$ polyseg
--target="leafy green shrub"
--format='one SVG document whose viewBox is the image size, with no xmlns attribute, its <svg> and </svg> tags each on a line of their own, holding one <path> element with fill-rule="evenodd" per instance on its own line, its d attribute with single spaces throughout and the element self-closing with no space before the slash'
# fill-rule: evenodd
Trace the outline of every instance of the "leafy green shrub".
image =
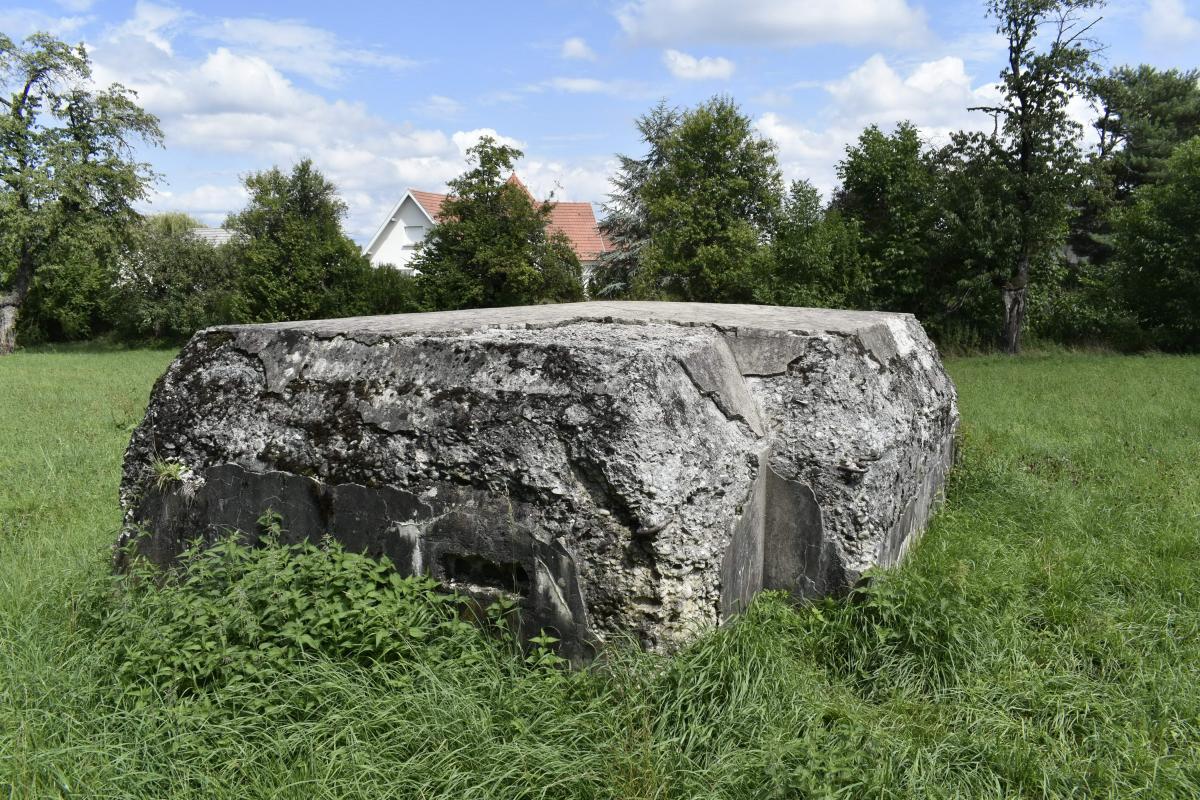
<svg viewBox="0 0 1200 800">
<path fill-rule="evenodd" d="M 345 550 L 336 543 L 282 545 L 271 540 L 263 547 L 248 548 L 231 536 L 203 550 L 194 549 L 184 554 L 184 567 L 166 577 L 144 564 L 117 578 L 101 608 L 96 630 L 102 647 L 111 652 L 114 675 L 121 694 L 139 703 L 158 697 L 170 702 L 219 705 L 234 697 L 251 712 L 281 704 L 278 694 L 257 692 L 318 657 L 366 668 L 414 659 L 428 666 L 442 661 L 487 658 L 501 640 L 491 639 L 478 627 L 462 618 L 462 601 L 456 596 L 438 591 L 438 583 L 426 577 L 402 577 L 386 559 L 377 560 Z M 286 698 L 288 707 L 303 709 L 318 701 L 314 698 Z"/>
<path fill-rule="evenodd" d="M 111 330 L 111 287 L 115 278 L 117 257 L 121 244 L 111 232 L 100 226 L 82 226 L 63 231 L 56 246 L 48 251 L 34 278 L 30 295 L 22 306 L 18 322 L 20 339 L 28 343 L 83 340 L 104 334 Z"/>
<path fill-rule="evenodd" d="M 121 259 L 112 294 L 112 318 L 119 334 L 129 340 L 184 341 L 196 331 L 207 326 L 238 321 L 232 311 L 236 301 L 235 283 L 238 268 L 229 245 L 213 246 L 196 238 L 192 232 L 200 223 L 181 214 L 160 214 L 145 218 L 134 233 L 132 244 Z"/>
</svg>

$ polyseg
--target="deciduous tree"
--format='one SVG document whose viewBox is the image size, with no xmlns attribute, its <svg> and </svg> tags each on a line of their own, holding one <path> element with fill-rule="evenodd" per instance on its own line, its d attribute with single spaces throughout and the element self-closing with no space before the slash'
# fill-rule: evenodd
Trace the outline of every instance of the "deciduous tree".
<svg viewBox="0 0 1200 800">
<path fill-rule="evenodd" d="M 419 272 L 418 284 L 426 306 L 432 309 L 476 308 L 580 300 L 583 296 L 581 265 L 564 234 L 547 232 L 551 202 L 536 203 L 520 182 L 508 179 L 522 151 L 486 136 L 467 151 L 469 169 L 449 183 L 450 195 L 441 207 L 439 223 L 429 232 L 411 266 Z"/>
<path fill-rule="evenodd" d="M 196 238 L 192 232 L 200 223 L 184 214 L 172 213 L 146 216 L 127 252 L 122 256 L 113 292 L 114 301 L 113 318 L 119 332 L 124 338 L 181 341 L 199 329 L 210 325 L 236 322 L 237 274 L 231 245 L 215 247 Z"/>
<path fill-rule="evenodd" d="M 1173 349 L 1200 349 L 1200 140 L 1200 135 L 1179 146 L 1165 164 L 1162 181 L 1147 184 L 1134 191 L 1132 206 L 1117 218 L 1116 254 L 1120 267 L 1121 285 L 1141 324 L 1148 329 L 1161 345 Z"/>
<path fill-rule="evenodd" d="M 120 239 L 138 218 L 133 203 L 144 198 L 153 175 L 148 166 L 133 157 L 138 141 L 155 144 L 162 140 L 156 118 L 137 106 L 132 92 L 116 84 L 98 91 L 89 87 L 91 72 L 88 56 L 82 45 L 73 47 L 45 33 L 37 33 L 18 44 L 0 33 L 0 355 L 15 348 L 17 317 L 34 284 L 37 272 L 55 258 L 64 259 L 63 243 L 74 234 L 89 228 L 88 239 Z"/>
<path fill-rule="evenodd" d="M 808 181 L 795 181 L 792 186 L 773 228 L 770 243 L 770 259 L 763 262 L 767 270 L 755 280 L 753 300 L 761 303 L 809 307 L 844 308 L 862 308 L 869 304 L 869 257 L 863 253 L 863 238 L 858 221 L 848 217 L 836 208 L 824 209 L 819 191 Z"/>
<path fill-rule="evenodd" d="M 1094 70 L 1092 55 L 1094 47 L 1087 35 L 1095 21 L 1084 17 L 1103 0 L 988 0 L 988 11 L 997 21 L 997 31 L 1007 43 L 1007 63 L 1000 76 L 1001 103 L 977 109 L 993 114 L 997 124 L 992 135 L 961 136 L 965 149 L 974 150 L 1001 165 L 1011 176 L 1005 187 L 1005 200 L 1017 222 L 1015 260 L 1006 268 L 1000 287 L 1003 304 L 1003 342 L 1008 353 L 1019 353 L 1026 317 L 1029 288 L 1035 273 L 1060 256 L 1072 207 L 1073 188 L 1080 183 L 1081 156 L 1078 144 L 1080 128 L 1066 112 L 1072 94 L 1086 92 Z"/>
<path fill-rule="evenodd" d="M 759 261 L 770 256 L 765 246 L 780 208 L 783 185 L 773 142 L 758 136 L 751 121 L 729 97 L 717 97 L 682 114 L 678 123 L 661 143 L 661 165 L 650 173 L 640 193 L 651 238 L 640 258 L 644 266 L 637 291 L 644 296 L 707 302 L 748 302 L 753 296 L 755 275 L 761 270 Z"/>
<path fill-rule="evenodd" d="M 869 126 L 847 150 L 837 169 L 841 184 L 833 199 L 832 206 L 861 224 L 863 254 L 870 260 L 871 303 L 874 308 L 925 315 L 937 302 L 929 291 L 927 275 L 931 260 L 931 245 L 937 229 L 936 170 L 916 127 L 908 122 L 901 122 L 891 134 L 885 134 L 876 125 Z"/>
<path fill-rule="evenodd" d="M 303 159 L 287 174 L 277 167 L 247 176 L 244 182 L 250 197 L 247 207 L 228 219 L 225 226 L 241 234 L 232 244 L 239 269 L 237 318 L 248 323 L 355 315 L 366 272 L 372 269 L 357 245 L 342 232 L 341 222 L 347 212 L 334 184 L 325 178 L 310 159 Z"/>
</svg>

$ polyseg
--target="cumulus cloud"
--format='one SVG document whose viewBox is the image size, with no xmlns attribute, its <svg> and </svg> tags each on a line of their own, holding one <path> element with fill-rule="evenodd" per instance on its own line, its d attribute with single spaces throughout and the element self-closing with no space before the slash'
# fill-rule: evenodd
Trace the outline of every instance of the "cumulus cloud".
<svg viewBox="0 0 1200 800">
<path fill-rule="evenodd" d="M 322 86 L 334 86 L 344 81 L 350 67 L 365 66 L 401 71 L 411 68 L 416 62 L 401 56 L 352 46 L 329 31 L 294 20 L 273 20 L 254 18 L 225 18 L 198 26 L 197 35 L 214 40 L 235 51 L 260 56 L 283 71 L 305 77 Z"/>
<path fill-rule="evenodd" d="M 617 19 L 624 30 L 635 42 L 651 44 L 694 43 L 716 43 L 789 46 L 825 43 L 862 44 L 876 42 L 892 44 L 921 42 L 929 38 L 924 14 L 904 0 L 840 0 L 836 2 L 798 2 L 794 0 L 744 0 L 733 7 L 723 0 L 634 0 L 617 11 Z"/>
<path fill-rule="evenodd" d="M 1144 33 L 1150 41 L 1171 46 L 1178 46 L 1200 41 L 1200 20 L 1189 15 L 1182 0 L 1151 0 L 1141 19 Z"/>
<path fill-rule="evenodd" d="M 61 37 L 72 35 L 90 20 L 85 16 L 54 16 L 41 10 L 25 8 L 0 9 L 0 30 L 15 40 L 19 40 L 35 32 L 42 31 Z"/>
<path fill-rule="evenodd" d="M 312 157 L 340 189 L 350 207 L 347 231 L 360 238 L 369 235 L 399 192 L 409 185 L 437 190 L 463 169 L 465 150 L 487 132 L 508 143 L 520 144 L 489 129 L 448 133 L 389 122 L 371 114 L 362 104 L 329 99 L 300 87 L 266 59 L 219 47 L 196 61 L 172 55 L 143 36 L 141 49 L 132 48 L 130 27 L 112 33 L 125 46 L 116 49 L 114 40 L 97 49 L 97 78 L 103 81 L 118 80 L 136 91 L 143 106 L 160 116 L 171 150 L 190 150 L 211 159 L 222 154 L 251 155 L 262 168 L 274 163 L 285 167 L 304 157 Z M 213 184 L 178 193 L 160 192 L 150 210 L 172 209 L 193 212 L 208 222 L 217 222 L 244 202 L 244 197 Z M 148 32 L 160 36 L 161 27 Z"/>
<path fill-rule="evenodd" d="M 692 80 L 713 79 L 727 79 L 731 77 L 735 69 L 734 62 L 722 57 L 696 57 L 674 49 L 667 49 L 663 55 L 663 62 L 675 77 Z"/>
<path fill-rule="evenodd" d="M 341 80 L 354 64 L 386 69 L 407 69 L 406 62 L 347 47 L 331 34 L 295 22 L 256 24 L 238 32 L 175 7 L 141 2 L 127 21 L 110 26 L 90 42 L 97 83 L 119 82 L 138 92 L 140 104 L 161 118 L 169 152 L 211 166 L 194 186 L 174 175 L 176 185 L 165 184 L 152 196 L 148 211 L 180 210 L 216 225 L 247 200 L 238 180 L 238 172 L 277 165 L 284 169 L 307 156 L 336 184 L 349 207 L 346 232 L 364 242 L 404 189 L 408 186 L 438 191 L 464 168 L 466 151 L 484 135 L 525 150 L 525 143 L 491 128 L 441 129 L 397 122 L 375 115 L 360 103 L 335 99 L 296 82 L 304 78 L 321 85 Z M 551 161 L 531 156 L 518 167 L 531 190 L 541 197 L 556 189 L 559 199 L 601 200 L 607 188 L 605 165 Z M 451 117 L 462 108 L 452 97 L 431 94 L 419 107 L 430 116 Z M 585 92 L 596 87 L 567 82 L 558 88 Z M 346 49 L 350 55 L 330 56 L 330 47 Z"/>
<path fill-rule="evenodd" d="M 451 140 L 458 149 L 460 154 L 465 155 L 467 150 L 479 143 L 482 138 L 486 136 L 491 138 L 500 144 L 524 150 L 526 146 L 524 142 L 514 138 L 503 135 L 491 128 L 479 128 L 468 131 L 460 131 L 453 134 Z"/>
<path fill-rule="evenodd" d="M 560 54 L 562 58 L 567 59 L 593 61 L 597 58 L 594 52 L 583 38 L 577 37 L 570 37 L 563 42 L 561 46 Z"/>
<path fill-rule="evenodd" d="M 905 119 L 911 120 L 931 134 L 979 125 L 979 114 L 967 111 L 968 107 L 994 103 L 998 92 L 991 83 L 974 87 L 961 58 L 951 57 L 921 63 L 903 75 L 889 65 L 883 56 L 875 54 L 844 78 L 828 83 L 825 87 L 831 98 L 835 120 L 854 128 L 874 123 L 888 124 Z"/>
<path fill-rule="evenodd" d="M 756 120 L 757 130 L 778 143 L 781 164 L 788 179 L 809 179 L 828 196 L 836 184 L 835 165 L 844 155 L 846 145 L 856 140 L 865 126 L 875 124 L 887 131 L 903 119 L 913 122 L 926 139 L 942 144 L 953 130 L 990 128 L 991 120 L 984 114 L 966 111 L 969 106 L 995 103 L 999 92 L 993 84 L 974 85 L 961 59 L 949 57 L 918 64 L 902 75 L 881 56 L 875 55 L 844 77 L 824 85 L 829 101 L 818 123 L 790 120 L 777 113 L 765 113 Z"/>
</svg>

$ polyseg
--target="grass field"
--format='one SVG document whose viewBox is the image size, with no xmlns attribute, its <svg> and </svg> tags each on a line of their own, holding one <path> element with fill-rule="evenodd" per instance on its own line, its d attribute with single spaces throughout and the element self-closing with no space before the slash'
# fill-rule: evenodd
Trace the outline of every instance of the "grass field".
<svg viewBox="0 0 1200 800">
<path fill-rule="evenodd" d="M 415 645 L 404 663 L 370 668 L 332 659 L 307 659 L 197 704 L 166 696 L 126 703 L 115 681 L 114 645 L 94 627 L 121 597 L 107 590 L 107 558 L 119 524 L 115 497 L 122 451 L 169 353 L 157 351 L 21 352 L 0 362 L 0 797 L 382 798 L 1155 797 L 1200 797 L 1200 358 L 1064 354 L 958 359 L 949 364 L 961 392 L 964 439 L 946 505 L 907 565 L 882 577 L 856 602 L 795 609 L 776 596 L 762 597 L 746 616 L 669 661 L 621 649 L 602 666 L 576 673 L 531 668 L 483 643 L 474 657 L 437 660 Z"/>
</svg>

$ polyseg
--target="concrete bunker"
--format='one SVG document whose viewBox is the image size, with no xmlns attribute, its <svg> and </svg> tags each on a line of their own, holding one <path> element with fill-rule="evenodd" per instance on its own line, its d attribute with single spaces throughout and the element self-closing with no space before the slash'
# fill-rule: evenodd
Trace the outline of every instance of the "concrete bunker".
<svg viewBox="0 0 1200 800">
<path fill-rule="evenodd" d="M 504 595 L 519 604 L 524 635 L 553 629 L 570 659 L 585 660 L 603 642 L 630 635 L 652 650 L 670 651 L 744 608 L 761 589 L 782 589 L 804 598 L 845 592 L 868 566 L 894 564 L 925 527 L 952 458 L 957 416 L 954 389 L 920 326 L 911 316 L 748 306 L 612 302 L 217 328 L 198 333 L 161 379 L 127 453 L 122 491 L 126 540 L 139 535 L 139 551 L 157 564 L 170 564 L 192 538 L 210 541 L 232 529 L 255 541 L 259 518 L 268 508 L 281 516 L 285 539 L 333 536 L 349 548 L 390 559 L 402 572 L 425 573 L 484 604 Z M 184 464 L 189 478 L 161 486 L 153 466 L 163 460 Z"/>
</svg>

